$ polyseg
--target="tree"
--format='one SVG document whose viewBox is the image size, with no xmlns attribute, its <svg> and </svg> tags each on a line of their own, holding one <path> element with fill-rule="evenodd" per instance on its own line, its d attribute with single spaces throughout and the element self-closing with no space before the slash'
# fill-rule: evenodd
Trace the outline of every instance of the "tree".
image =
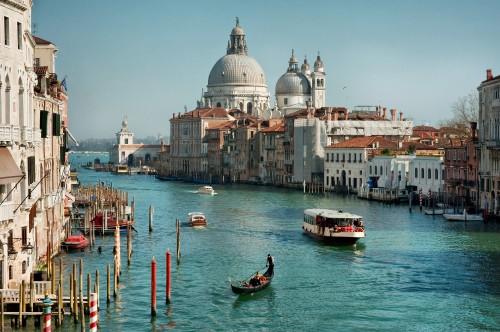
<svg viewBox="0 0 500 332">
<path fill-rule="evenodd" d="M 478 122 L 479 116 L 479 97 L 477 92 L 472 91 L 468 95 L 461 97 L 450 106 L 454 115 L 452 119 L 444 121 L 442 124 L 442 126 L 450 127 L 455 129 L 459 132 L 461 137 L 471 137 L 470 122 Z"/>
</svg>

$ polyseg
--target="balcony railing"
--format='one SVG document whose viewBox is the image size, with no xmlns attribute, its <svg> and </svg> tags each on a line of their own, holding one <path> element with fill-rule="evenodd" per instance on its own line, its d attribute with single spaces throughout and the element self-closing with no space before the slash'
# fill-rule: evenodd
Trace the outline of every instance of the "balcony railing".
<svg viewBox="0 0 500 332">
<path fill-rule="evenodd" d="M 19 144 L 21 140 L 21 133 L 20 126 L 14 125 L 0 125 L 0 145 L 2 144 L 12 146 L 10 145 Z"/>
<path fill-rule="evenodd" d="M 13 219 L 14 213 L 13 214 L 14 208 L 14 204 L 13 202 L 5 201 L 0 206 L 0 222 L 4 222 Z"/>
</svg>

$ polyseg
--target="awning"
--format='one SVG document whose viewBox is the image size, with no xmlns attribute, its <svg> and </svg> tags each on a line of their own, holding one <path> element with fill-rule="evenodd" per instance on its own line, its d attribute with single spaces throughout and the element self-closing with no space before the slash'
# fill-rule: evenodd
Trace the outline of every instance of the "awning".
<svg viewBox="0 0 500 332">
<path fill-rule="evenodd" d="M 76 145 L 77 146 L 79 146 L 79 144 L 72 134 L 71 133 L 68 128 L 64 129 L 66 130 L 66 132 L 70 138 Z"/>
<path fill-rule="evenodd" d="M 9 150 L 5 147 L 0 147 L 0 184 L 7 184 L 17 182 L 22 179 L 24 175 L 19 168 L 13 158 Z"/>
</svg>

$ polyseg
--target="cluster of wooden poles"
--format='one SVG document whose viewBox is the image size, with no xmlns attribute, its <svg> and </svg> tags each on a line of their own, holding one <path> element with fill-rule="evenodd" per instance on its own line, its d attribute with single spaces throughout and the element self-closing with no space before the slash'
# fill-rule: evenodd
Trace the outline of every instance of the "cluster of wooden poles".
<svg viewBox="0 0 500 332">
<path fill-rule="evenodd" d="M 157 284 L 156 273 L 157 271 L 155 258 L 153 256 L 151 263 L 151 316 L 156 316 L 157 300 L 156 302 Z M 166 253 L 166 305 L 171 303 L 171 254 L 169 248 Z M 180 221 L 176 219 L 177 250 L 176 248 L 177 258 L 177 263 L 179 266 L 181 257 L 180 244 Z M 150 207 L 150 217 L 149 221 L 150 227 L 149 229 L 151 233 L 153 229 L 152 226 L 152 207 Z"/>
</svg>

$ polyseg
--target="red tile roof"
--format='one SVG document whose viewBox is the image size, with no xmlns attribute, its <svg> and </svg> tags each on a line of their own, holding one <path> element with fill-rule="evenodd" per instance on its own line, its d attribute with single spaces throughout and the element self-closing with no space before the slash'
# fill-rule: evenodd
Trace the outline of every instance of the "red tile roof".
<svg viewBox="0 0 500 332">
<path fill-rule="evenodd" d="M 378 148 L 397 148 L 397 143 L 386 139 L 381 136 L 366 136 L 364 137 L 359 137 L 353 138 L 343 142 L 341 142 L 327 146 L 326 148 L 371 148 L 375 142 L 378 142 Z"/>
<path fill-rule="evenodd" d="M 35 43 L 40 45 L 45 44 L 45 45 L 52 44 L 51 42 L 35 36 L 33 36 Z"/>
<path fill-rule="evenodd" d="M 276 125 L 271 127 L 262 129 L 261 132 L 266 133 L 284 133 L 285 131 L 284 127 L 284 123 L 280 123 Z"/>
<path fill-rule="evenodd" d="M 227 118 L 229 116 L 228 115 L 227 111 L 223 108 L 204 108 L 202 109 L 196 109 L 186 113 L 180 114 L 174 117 L 177 119 L 182 118 L 223 118 L 223 117 Z"/>
</svg>

